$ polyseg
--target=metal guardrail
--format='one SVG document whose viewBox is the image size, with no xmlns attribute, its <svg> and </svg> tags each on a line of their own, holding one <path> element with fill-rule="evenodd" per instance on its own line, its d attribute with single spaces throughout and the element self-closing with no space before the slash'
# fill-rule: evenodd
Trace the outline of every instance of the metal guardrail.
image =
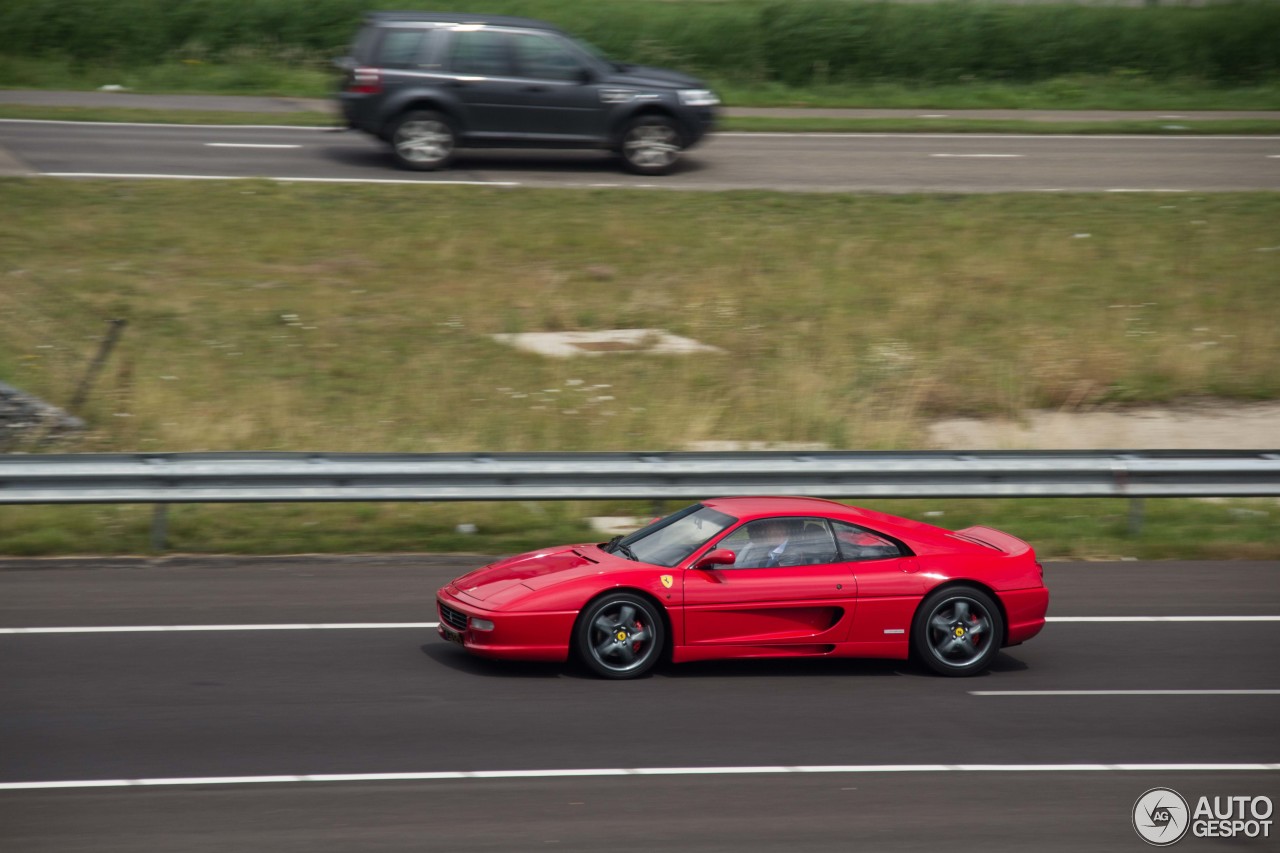
<svg viewBox="0 0 1280 853">
<path fill-rule="evenodd" d="M 1280 495 L 1280 450 L 1250 451 L 954 452 L 679 452 L 400 454 L 230 453 L 0 455 L 0 504 L 369 501 L 464 501 L 693 498 L 730 495 L 785 494 L 848 498 L 967 497 L 1251 497 Z"/>
</svg>

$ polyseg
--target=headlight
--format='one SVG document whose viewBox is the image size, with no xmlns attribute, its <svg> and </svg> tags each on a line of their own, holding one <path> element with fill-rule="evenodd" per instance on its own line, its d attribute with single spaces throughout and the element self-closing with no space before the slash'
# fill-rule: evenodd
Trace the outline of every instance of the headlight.
<svg viewBox="0 0 1280 853">
<path fill-rule="evenodd" d="M 494 630 L 494 623 L 489 620 L 485 620 L 472 617 L 469 620 L 469 625 L 471 629 L 486 632 Z"/>
<path fill-rule="evenodd" d="M 705 107 L 714 106 L 720 104 L 720 100 L 712 91 L 704 89 L 692 89 L 688 90 L 679 90 L 678 96 L 681 103 L 686 106 L 699 107 Z"/>
</svg>

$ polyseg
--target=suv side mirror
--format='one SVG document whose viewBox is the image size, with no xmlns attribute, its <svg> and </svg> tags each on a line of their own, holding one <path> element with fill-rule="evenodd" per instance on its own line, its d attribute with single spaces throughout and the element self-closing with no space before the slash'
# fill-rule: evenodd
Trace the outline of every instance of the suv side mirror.
<svg viewBox="0 0 1280 853">
<path fill-rule="evenodd" d="M 726 549 L 715 549 L 706 555 L 693 566 L 694 569 L 709 569 L 721 565 L 733 565 L 736 561 L 737 557 L 734 551 Z"/>
<path fill-rule="evenodd" d="M 586 67 L 580 67 L 577 71 L 574 79 L 581 85 L 585 85 L 594 82 L 595 76 L 591 69 Z"/>
</svg>

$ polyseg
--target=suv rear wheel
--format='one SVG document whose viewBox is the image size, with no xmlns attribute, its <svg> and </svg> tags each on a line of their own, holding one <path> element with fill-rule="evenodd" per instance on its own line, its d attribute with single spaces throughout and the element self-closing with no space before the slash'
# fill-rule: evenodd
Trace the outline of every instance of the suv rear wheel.
<svg viewBox="0 0 1280 853">
<path fill-rule="evenodd" d="M 404 114 L 396 122 L 389 136 L 393 154 L 401 167 L 414 170 L 428 171 L 446 168 L 455 156 L 456 132 L 449 118 L 440 113 L 432 111 L 412 111 Z"/>
<path fill-rule="evenodd" d="M 634 173 L 644 175 L 665 175 L 673 169 L 683 147 L 679 128 L 670 117 L 659 115 L 640 116 L 629 123 L 622 133 L 619 152 L 627 169 Z"/>
</svg>

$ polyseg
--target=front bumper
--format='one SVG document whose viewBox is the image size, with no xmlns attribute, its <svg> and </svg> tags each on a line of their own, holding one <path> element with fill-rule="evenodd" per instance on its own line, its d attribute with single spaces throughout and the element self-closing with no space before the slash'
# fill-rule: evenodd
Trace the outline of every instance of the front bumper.
<svg viewBox="0 0 1280 853">
<path fill-rule="evenodd" d="M 562 662 L 567 659 L 576 612 L 551 612 L 517 613 L 488 610 L 466 600 L 453 587 L 444 587 L 437 594 L 438 634 L 447 641 L 458 644 L 468 651 L 479 656 L 500 659 Z M 472 617 L 494 623 L 493 630 L 483 631 L 470 627 Z"/>
</svg>

